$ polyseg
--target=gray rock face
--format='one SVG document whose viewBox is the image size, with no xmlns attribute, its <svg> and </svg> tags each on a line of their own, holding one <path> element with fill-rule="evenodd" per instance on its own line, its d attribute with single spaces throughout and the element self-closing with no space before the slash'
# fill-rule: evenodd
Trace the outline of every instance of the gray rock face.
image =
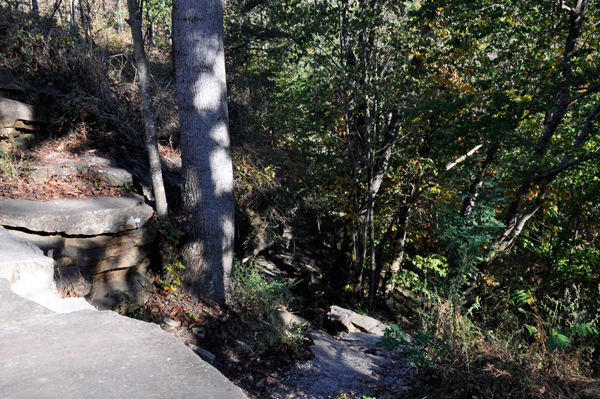
<svg viewBox="0 0 600 399">
<path fill-rule="evenodd" d="M 10 281 L 0 277 L 0 326 L 28 319 L 37 316 L 50 314 L 54 313 L 51 310 L 36 303 L 26 299 L 10 290 Z"/>
<path fill-rule="evenodd" d="M 360 332 L 353 333 L 345 333 L 338 337 L 338 342 L 344 343 L 348 347 L 354 350 L 361 352 L 366 352 L 373 353 L 381 349 L 376 346 L 381 339 L 379 336 L 372 334 Z"/>
<path fill-rule="evenodd" d="M 202 360 L 172 335 L 163 331 L 157 325 L 123 317 L 111 311 L 81 311 L 73 313 L 39 316 L 0 327 L 0 351 L 2 358 L 0 365 L 0 398 L 29 398 L 42 397 L 50 399 L 75 398 L 152 398 L 245 399 L 243 392 L 211 366 Z"/>
<path fill-rule="evenodd" d="M 316 357 L 310 361 L 321 369 L 338 374 L 345 377 L 356 378 L 357 374 L 362 374 L 362 376 L 368 376 L 372 373 L 376 372 L 384 365 L 390 363 L 391 360 L 352 350 L 349 350 L 348 346 L 342 342 L 334 339 L 326 333 L 319 331 L 312 331 L 310 336 L 315 346 L 308 347 Z"/>
<path fill-rule="evenodd" d="M 9 281 L 10 292 L 5 291 L 1 296 L 0 302 L 4 300 L 11 301 L 15 299 L 11 292 L 28 299 L 56 313 L 64 313 L 84 309 L 95 309 L 82 298 L 74 298 L 62 299 L 58 293 L 54 281 L 54 263 L 52 259 L 43 255 L 42 251 L 26 240 L 11 236 L 6 229 L 0 228 L 0 280 Z M 12 312 L 5 309 L 5 315 L 11 316 Z"/>
<path fill-rule="evenodd" d="M 51 114 L 46 108 L 40 107 L 1 97 L 0 98 L 0 124 L 6 128 L 14 128 L 31 129 L 31 121 L 35 124 L 40 123 L 46 124 L 51 123 Z"/>
<path fill-rule="evenodd" d="M 393 359 L 364 353 L 364 348 L 353 348 L 321 331 L 313 331 L 309 333 L 314 345 L 309 347 L 310 351 L 315 355 L 314 359 L 302 364 L 298 364 L 295 369 L 285 377 L 289 384 L 296 388 L 292 391 L 288 389 L 275 397 L 279 398 L 290 397 L 330 398 L 342 392 L 354 391 L 359 396 L 377 387 L 380 389 L 394 385 L 399 386 L 404 385 L 404 376 L 410 371 L 405 367 L 396 365 Z"/>
<path fill-rule="evenodd" d="M 275 312 L 276 317 L 281 320 L 286 328 L 290 328 L 295 325 L 302 326 L 306 326 L 310 328 L 310 323 L 306 320 L 298 316 L 286 311 L 280 310 Z"/>
<path fill-rule="evenodd" d="M 52 259 L 45 256 L 41 250 L 26 240 L 15 238 L 6 230 L 0 227 L 0 277 L 8 280 L 14 292 L 27 298 L 40 295 L 54 295 L 58 296 L 54 282 L 54 263 Z"/>
<path fill-rule="evenodd" d="M 142 197 L 108 197 L 89 200 L 56 200 L 50 201 L 0 200 L 0 225 L 22 228 L 28 231 L 11 230 L 11 234 L 36 245 L 56 260 L 56 269 L 51 265 L 46 268 L 46 274 L 51 273 L 62 293 L 74 291 L 78 295 L 87 297 L 96 306 L 102 309 L 115 309 L 125 298 L 124 293 L 136 301 L 147 283 L 147 269 L 154 254 L 154 244 L 156 237 L 156 231 L 150 227 L 143 227 L 153 213 L 152 208 L 145 204 Z M 69 237 L 64 235 L 78 235 L 78 237 Z M 52 259 L 46 258 L 52 264 Z"/>
<path fill-rule="evenodd" d="M 355 312 L 336 306 L 331 306 L 327 313 L 327 318 L 333 322 L 341 323 L 348 332 L 367 332 L 379 336 L 383 336 L 387 326 L 375 319 L 370 317 L 361 315 Z"/>
<path fill-rule="evenodd" d="M 156 239 L 156 232 L 152 227 L 146 226 L 140 229 L 124 231 L 113 235 L 69 237 L 58 235 L 41 235 L 14 230 L 10 230 L 11 235 L 28 240 L 55 259 L 54 279 L 59 291 L 64 293 L 72 291 L 78 295 L 88 297 L 93 304 L 101 309 L 115 309 L 124 298 L 113 294 L 117 291 L 128 294 L 133 300 L 146 286 L 146 270 L 156 253 L 154 243 Z"/>
<path fill-rule="evenodd" d="M 116 186 L 123 184 L 131 185 L 133 182 L 132 174 L 123 169 L 116 167 L 110 160 L 89 154 L 84 154 L 76 158 L 67 158 L 56 153 L 47 155 L 38 162 L 40 164 L 33 166 L 33 172 L 29 175 L 36 181 L 41 182 L 50 178 L 54 175 L 59 175 L 66 176 L 72 174 L 85 174 L 98 176 L 100 180 L 109 185 Z"/>
<path fill-rule="evenodd" d="M 145 286 L 145 280 L 143 276 L 155 253 L 154 243 L 157 233 L 153 228 L 146 226 L 140 229 L 124 231 L 113 235 L 69 237 L 58 235 L 41 235 L 14 230 L 10 230 L 11 235 L 28 240 L 55 259 L 55 280 L 59 291 L 64 292 L 72 291 L 81 296 L 85 296 L 91 293 L 94 281 L 98 283 L 109 283 L 106 292 L 113 292 L 117 290 L 133 295 Z M 136 278 L 142 283 L 135 283 L 136 287 L 132 287 L 129 283 Z M 117 281 L 120 276 L 123 282 Z M 113 272 L 109 277 L 107 272 Z"/>
<path fill-rule="evenodd" d="M 135 197 L 104 197 L 86 200 L 73 200 L 61 199 L 49 201 L 34 201 L 10 199 L 0 201 L 0 225 L 22 228 L 32 231 L 41 231 L 49 233 L 63 233 L 73 235 L 97 235 L 141 228 L 153 214 L 152 208 L 145 204 L 142 196 Z"/>
<path fill-rule="evenodd" d="M 40 250 L 22 238 L 13 237 L 0 227 L 0 382 L 0 398 L 45 398 L 49 399 L 76 398 L 201 398 L 244 399 L 242 391 L 211 366 L 203 361 L 171 334 L 162 331 L 158 325 L 127 318 L 112 312 L 101 312 L 89 308 L 82 310 L 78 306 L 82 298 L 61 299 L 53 288 L 52 259 L 45 257 Z M 22 294 L 33 295 L 33 298 L 25 298 Z M 27 284 L 32 283 L 34 289 Z"/>
</svg>

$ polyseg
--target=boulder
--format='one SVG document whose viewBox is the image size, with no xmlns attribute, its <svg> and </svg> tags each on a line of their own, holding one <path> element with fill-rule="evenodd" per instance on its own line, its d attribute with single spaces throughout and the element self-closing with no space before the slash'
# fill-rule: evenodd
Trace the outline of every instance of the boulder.
<svg viewBox="0 0 600 399">
<path fill-rule="evenodd" d="M 309 335 L 314 344 L 308 348 L 316 356 L 308 362 L 319 372 L 308 390 L 315 392 L 334 392 L 338 390 L 346 391 L 351 390 L 359 392 L 363 390 L 365 384 L 377 383 L 377 377 L 385 368 L 393 367 L 393 360 L 354 350 L 343 343 L 320 331 L 311 331 Z"/>
<path fill-rule="evenodd" d="M 383 336 L 387 326 L 383 323 L 371 317 L 361 315 L 355 312 L 336 306 L 331 306 L 328 310 L 326 315 L 328 319 L 333 323 L 344 327 L 342 328 L 349 332 L 365 332 L 379 336 Z"/>
<path fill-rule="evenodd" d="M 353 333 L 344 333 L 339 336 L 338 339 L 339 342 L 343 343 L 350 348 L 357 351 L 362 352 L 374 353 L 381 348 L 377 348 L 377 343 L 381 341 L 381 337 L 373 334 L 361 332 L 355 332 Z"/>
<path fill-rule="evenodd" d="M 154 242 L 157 236 L 156 230 L 149 226 L 145 226 L 140 229 L 124 231 L 114 235 L 67 237 L 59 235 L 36 234 L 15 230 L 10 230 L 12 235 L 29 241 L 33 243 L 47 254 L 56 260 L 55 279 L 59 291 L 64 292 L 74 291 L 77 295 L 85 296 L 91 293 L 93 281 L 100 282 L 119 280 L 114 274 L 109 276 L 95 276 L 112 270 L 133 268 L 136 272 L 135 278 L 140 281 L 138 274 L 143 273 L 155 254 Z M 126 270 L 116 274 L 121 277 L 132 277 Z M 127 292 L 132 291 L 127 289 L 122 291 Z"/>
<path fill-rule="evenodd" d="M 53 260 L 43 254 L 41 250 L 27 240 L 13 236 L 6 230 L 0 227 L 0 281 L 5 278 L 9 283 L 10 291 L 41 305 L 46 308 L 56 313 L 66 313 L 83 309 L 95 309 L 82 298 L 74 298 L 62 299 L 57 290 L 54 280 L 54 269 Z M 6 291 L 0 297 L 10 301 L 15 300 Z"/>
<path fill-rule="evenodd" d="M 41 249 L 49 256 L 50 265 L 46 271 L 60 292 L 84 296 L 101 309 L 114 309 L 123 301 L 124 295 L 114 293 L 120 292 L 137 302 L 141 301 L 141 294 L 148 281 L 147 269 L 156 253 L 154 244 L 157 234 L 153 228 L 144 225 L 154 212 L 145 202 L 141 196 L 131 197 L 106 197 L 90 200 L 56 200 L 50 201 L 0 200 L 0 225 L 20 228 L 10 230 L 13 236 L 36 245 L 36 250 L 43 256 Z"/>
<path fill-rule="evenodd" d="M 284 310 L 279 310 L 274 313 L 276 317 L 283 322 L 284 326 L 288 329 L 295 325 L 303 327 L 306 326 L 310 329 L 310 323 L 306 320 L 298 316 Z"/>
<path fill-rule="evenodd" d="M 368 354 L 353 350 L 347 346 L 344 342 L 334 339 L 324 332 L 315 330 L 309 333 L 311 339 L 314 345 L 308 348 L 316 357 L 310 361 L 314 364 L 325 370 L 329 369 L 334 370 L 338 373 L 348 375 L 362 374 L 366 376 L 378 371 L 381 366 L 392 362 L 388 359 Z"/>
<path fill-rule="evenodd" d="M 6 230 L 0 227 L 0 277 L 8 280 L 13 291 L 18 294 L 24 297 L 29 298 L 40 295 L 52 295 L 59 296 L 53 279 L 54 273 L 54 262 L 51 258 L 44 256 L 43 252 L 30 242 L 24 239 L 14 237 Z"/>
<path fill-rule="evenodd" d="M 127 171 L 117 167 L 110 160 L 89 154 L 84 154 L 75 158 L 68 158 L 58 153 L 55 153 L 47 155 L 36 162 L 30 175 L 32 179 L 38 182 L 42 182 L 50 178 L 54 175 L 59 175 L 66 176 L 72 174 L 84 174 L 96 176 L 103 182 L 109 185 L 116 186 L 124 184 L 131 185 L 133 182 L 133 176 Z"/>
<path fill-rule="evenodd" d="M 134 197 L 105 197 L 84 200 L 60 199 L 49 201 L 35 201 L 12 199 L 0 200 L 0 225 L 20 228 L 35 232 L 58 233 L 63 233 L 71 235 L 97 235 L 141 228 L 153 214 L 152 208 L 144 203 L 143 196 Z"/>
<path fill-rule="evenodd" d="M 48 124 L 52 122 L 52 118 L 51 114 L 47 108 L 23 103 L 18 101 L 0 97 L 0 124 L 6 128 L 15 128 L 35 130 L 35 124 Z"/>
</svg>

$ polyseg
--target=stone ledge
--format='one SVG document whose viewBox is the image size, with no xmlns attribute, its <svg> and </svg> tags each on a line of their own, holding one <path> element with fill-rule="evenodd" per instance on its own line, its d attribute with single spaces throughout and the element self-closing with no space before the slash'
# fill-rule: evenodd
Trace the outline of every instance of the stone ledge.
<svg viewBox="0 0 600 399">
<path fill-rule="evenodd" d="M 133 197 L 106 197 L 84 200 L 62 199 L 47 201 L 36 201 L 12 199 L 0 200 L 0 225 L 26 229 L 33 232 L 62 233 L 73 235 L 97 235 L 137 229 L 143 226 L 153 214 L 153 209 L 145 203 L 142 196 Z"/>
<path fill-rule="evenodd" d="M 34 181 L 41 182 L 51 178 L 54 175 L 66 176 L 72 174 L 79 174 L 96 175 L 102 181 L 109 185 L 116 186 L 123 184 L 129 185 L 133 184 L 133 178 L 130 172 L 123 169 L 116 167 L 110 160 L 93 155 L 88 154 L 84 154 L 76 158 L 66 158 L 58 153 L 53 153 L 47 155 L 40 160 L 41 165 L 34 165 L 30 176 Z"/>
</svg>

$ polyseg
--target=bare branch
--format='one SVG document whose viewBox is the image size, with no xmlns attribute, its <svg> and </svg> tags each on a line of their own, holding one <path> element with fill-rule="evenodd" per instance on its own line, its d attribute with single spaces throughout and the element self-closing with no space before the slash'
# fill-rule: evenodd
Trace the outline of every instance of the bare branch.
<svg viewBox="0 0 600 399">
<path fill-rule="evenodd" d="M 480 149 L 483 145 L 484 144 L 480 144 L 475 147 L 469 151 L 468 150 L 467 154 L 460 157 L 453 162 L 451 162 L 447 163 L 445 167 L 447 172 L 458 164 L 464 161 L 465 159 L 473 154 Z"/>
</svg>

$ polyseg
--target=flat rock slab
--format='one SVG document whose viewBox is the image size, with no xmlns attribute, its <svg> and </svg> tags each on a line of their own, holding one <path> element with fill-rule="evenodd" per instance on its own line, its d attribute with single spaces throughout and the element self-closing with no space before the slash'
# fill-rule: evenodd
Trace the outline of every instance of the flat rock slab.
<svg viewBox="0 0 600 399">
<path fill-rule="evenodd" d="M 326 317 L 333 322 L 341 323 L 348 332 L 365 332 L 379 336 L 383 336 L 385 331 L 388 327 L 383 323 L 371 317 L 362 315 L 347 309 L 336 306 L 332 306 L 328 309 Z"/>
<path fill-rule="evenodd" d="M 354 333 L 345 333 L 340 336 L 337 340 L 338 342 L 342 342 L 350 348 L 362 352 L 368 352 L 372 353 L 376 351 L 382 349 L 375 346 L 381 341 L 381 337 L 373 334 L 360 332 L 356 332 Z"/>
<path fill-rule="evenodd" d="M 6 127 L 25 127 L 23 126 L 18 126 L 16 121 L 23 121 L 48 124 L 51 123 L 51 115 L 47 108 L 26 104 L 18 101 L 0 97 L 0 124 Z"/>
<path fill-rule="evenodd" d="M 398 368 L 391 359 L 376 356 L 352 349 L 343 342 L 334 339 L 326 333 L 319 331 L 313 331 L 309 333 L 314 345 L 309 347 L 310 351 L 315 355 L 313 359 L 303 364 L 286 378 L 298 382 L 298 388 L 307 395 L 303 396 L 298 395 L 292 397 L 334 397 L 336 393 L 352 391 L 359 393 L 365 393 L 369 388 L 381 384 L 390 385 L 378 379 L 383 375 L 393 375 Z"/>
<path fill-rule="evenodd" d="M 0 365 L 0 398 L 45 398 L 49 399 L 76 398 L 154 398 L 241 399 L 246 398 L 242 391 L 211 366 L 202 360 L 172 335 L 161 330 L 158 325 L 127 318 L 110 311 L 80 311 L 74 313 L 40 316 L 0 327 L 0 351 L 2 358 Z"/>
<path fill-rule="evenodd" d="M 36 303 L 22 297 L 13 292 L 10 288 L 10 281 L 0 277 L 0 326 L 28 319 L 36 316 L 52 314 L 52 311 Z"/>
<path fill-rule="evenodd" d="M 34 180 L 39 182 L 44 181 L 50 178 L 54 175 L 66 176 L 72 174 L 81 174 L 96 175 L 100 180 L 109 185 L 116 186 L 124 184 L 130 185 L 134 182 L 131 173 L 123 169 L 116 167 L 110 160 L 89 154 L 73 157 L 66 157 L 59 153 L 53 153 L 45 156 L 36 162 L 30 175 Z"/>
<path fill-rule="evenodd" d="M 84 200 L 74 199 L 60 199 L 49 201 L 35 201 L 11 199 L 0 200 L 0 225 L 21 228 L 36 232 L 57 233 L 63 233 L 73 235 L 97 235 L 141 228 L 153 214 L 152 208 L 144 203 L 143 196 L 133 197 L 105 197 Z"/>
<path fill-rule="evenodd" d="M 315 346 L 308 347 L 315 356 L 311 361 L 314 365 L 318 366 L 323 370 L 330 373 L 348 377 L 356 377 L 358 374 L 367 377 L 372 373 L 376 372 L 384 365 L 390 363 L 389 359 L 379 357 L 353 350 L 344 343 L 334 339 L 326 333 L 319 331 L 311 331 L 310 336 Z"/>
</svg>

